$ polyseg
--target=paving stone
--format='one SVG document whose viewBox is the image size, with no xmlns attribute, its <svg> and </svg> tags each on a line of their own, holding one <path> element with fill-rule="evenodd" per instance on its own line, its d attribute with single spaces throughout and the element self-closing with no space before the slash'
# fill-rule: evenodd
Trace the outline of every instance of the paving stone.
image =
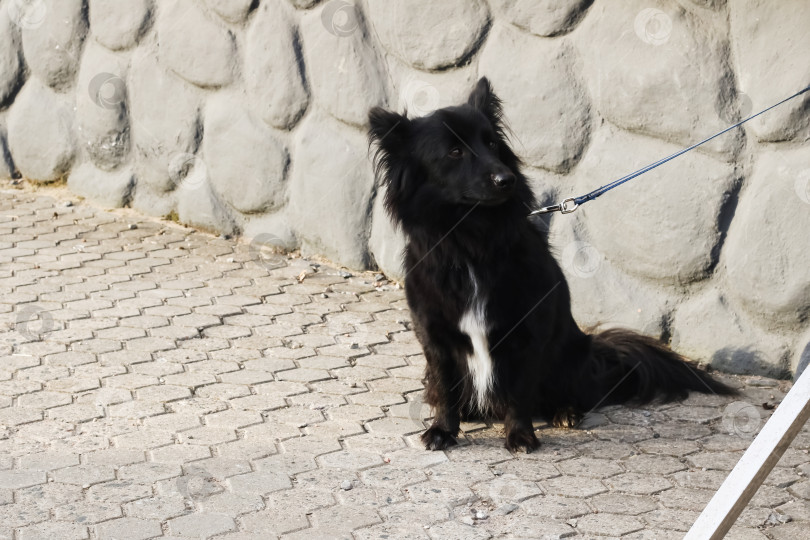
<svg viewBox="0 0 810 540">
<path fill-rule="evenodd" d="M 196 513 L 191 515 L 174 518 L 168 521 L 168 527 L 170 532 L 178 536 L 185 537 L 208 538 L 215 535 L 234 530 L 236 529 L 236 525 L 233 519 L 227 515 L 208 513 Z"/>
<path fill-rule="evenodd" d="M 607 460 L 582 457 L 564 461 L 557 464 L 556 467 L 564 474 L 597 478 L 605 478 L 622 473 L 623 469 L 617 463 Z"/>
<path fill-rule="evenodd" d="M 599 495 L 593 498 L 589 501 L 597 511 L 615 514 L 639 515 L 655 509 L 658 507 L 654 499 L 647 497 L 615 493 L 614 492 Z M 669 498 L 675 490 L 668 490 L 658 495 L 658 500 L 663 502 L 664 498 Z"/>
<path fill-rule="evenodd" d="M 714 491 L 702 489 L 695 489 L 676 487 L 676 488 L 664 491 L 658 495 L 658 499 L 662 504 L 668 508 L 683 509 L 697 511 L 702 511 L 714 495 Z"/>
<path fill-rule="evenodd" d="M 588 497 L 602 493 L 608 490 L 600 480 L 581 477 L 559 477 L 543 481 L 539 484 L 550 494 L 572 497 Z M 609 483 L 610 479 L 605 481 Z"/>
<path fill-rule="evenodd" d="M 100 538 L 115 538 L 118 540 L 144 540 L 162 535 L 162 530 L 159 521 L 126 517 L 113 520 L 100 524 L 95 527 L 96 533 Z"/>
<path fill-rule="evenodd" d="M 76 523 L 52 522 L 54 523 L 43 523 L 20 528 L 17 533 L 17 537 L 21 540 L 37 540 L 47 538 L 58 538 L 66 540 L 84 540 L 89 538 L 89 534 L 86 526 Z"/>
<path fill-rule="evenodd" d="M 187 512 L 185 501 L 182 496 L 163 496 L 144 498 L 123 505 L 127 515 L 131 517 L 151 520 L 164 521 L 183 514 Z"/>
<path fill-rule="evenodd" d="M 647 524 L 653 528 L 657 528 L 681 531 L 688 531 L 699 515 L 699 512 L 695 512 L 684 510 L 658 509 L 643 515 L 642 518 Z"/>
<path fill-rule="evenodd" d="M 592 514 L 582 517 L 577 520 L 577 530 L 587 533 L 594 533 L 613 536 L 621 536 L 644 528 L 645 526 L 643 522 L 635 517 L 617 514 L 601 513 L 597 514 Z"/>
<path fill-rule="evenodd" d="M 73 466 L 79 464 L 79 455 L 75 454 L 67 454 L 60 452 L 53 452 L 51 451 L 28 455 L 20 458 L 19 465 L 20 469 L 28 470 L 47 471 Z"/>
<path fill-rule="evenodd" d="M 289 478 L 286 474 L 275 472 L 271 470 L 263 470 L 236 476 L 229 478 L 227 482 L 231 490 L 236 493 L 251 493 L 259 495 L 265 495 L 275 491 L 291 487 L 291 483 Z"/>
</svg>

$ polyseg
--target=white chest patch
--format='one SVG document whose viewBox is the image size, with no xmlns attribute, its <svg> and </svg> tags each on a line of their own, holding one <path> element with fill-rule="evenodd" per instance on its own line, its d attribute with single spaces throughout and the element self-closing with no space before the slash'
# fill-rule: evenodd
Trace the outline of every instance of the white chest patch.
<svg viewBox="0 0 810 540">
<path fill-rule="evenodd" d="M 466 334 L 470 338 L 473 349 L 472 353 L 468 355 L 467 362 L 474 389 L 473 401 L 472 406 L 482 412 L 486 412 L 490 407 L 490 399 L 494 381 L 493 365 L 490 353 L 487 335 L 486 310 L 486 298 L 479 296 L 478 285 L 474 275 L 470 270 L 470 275 L 474 290 L 469 306 L 462 316 L 459 323 L 460 331 Z"/>
</svg>

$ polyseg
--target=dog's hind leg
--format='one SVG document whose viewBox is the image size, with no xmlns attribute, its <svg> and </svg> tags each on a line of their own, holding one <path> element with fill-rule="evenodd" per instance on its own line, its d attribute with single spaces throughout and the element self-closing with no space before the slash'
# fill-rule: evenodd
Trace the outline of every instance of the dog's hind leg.
<svg viewBox="0 0 810 540">
<path fill-rule="evenodd" d="M 550 423 L 553 427 L 560 428 L 574 428 L 581 422 L 584 417 L 584 414 L 573 407 L 567 407 L 556 410 Z"/>
</svg>

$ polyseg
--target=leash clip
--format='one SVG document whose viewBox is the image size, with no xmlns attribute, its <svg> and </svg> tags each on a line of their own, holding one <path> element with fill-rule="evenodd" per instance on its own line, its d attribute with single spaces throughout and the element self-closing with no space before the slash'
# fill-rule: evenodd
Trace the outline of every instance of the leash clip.
<svg viewBox="0 0 810 540">
<path fill-rule="evenodd" d="M 554 205 L 543 207 L 531 212 L 529 216 L 560 211 L 563 214 L 568 214 L 574 212 L 579 206 L 574 197 L 570 197 L 565 199 L 560 203 Z"/>
</svg>

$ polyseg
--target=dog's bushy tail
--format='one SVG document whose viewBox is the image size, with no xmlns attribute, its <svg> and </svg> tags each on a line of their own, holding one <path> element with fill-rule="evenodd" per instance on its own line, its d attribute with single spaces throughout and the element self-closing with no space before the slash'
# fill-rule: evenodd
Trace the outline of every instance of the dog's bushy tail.
<svg viewBox="0 0 810 540">
<path fill-rule="evenodd" d="M 625 403 L 643 404 L 658 398 L 664 401 L 672 401 L 686 398 L 689 391 L 727 395 L 737 394 L 736 390 L 716 380 L 705 371 L 672 350 L 657 340 L 626 329 L 608 329 L 591 335 L 591 346 L 588 360 L 583 367 L 585 376 L 590 382 L 593 403 L 587 403 L 588 407 Z"/>
</svg>

